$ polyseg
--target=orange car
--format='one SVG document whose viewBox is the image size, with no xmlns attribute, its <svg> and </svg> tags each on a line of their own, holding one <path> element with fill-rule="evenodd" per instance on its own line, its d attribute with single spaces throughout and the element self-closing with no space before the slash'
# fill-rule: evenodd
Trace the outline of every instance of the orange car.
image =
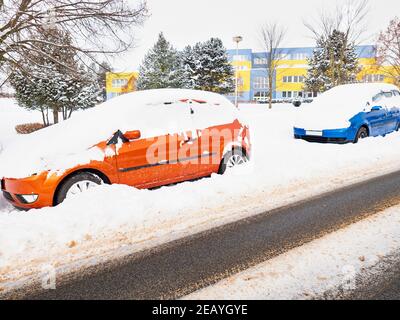
<svg viewBox="0 0 400 320">
<path fill-rule="evenodd" d="M 27 209 L 58 205 L 66 198 L 101 184 L 124 184 L 138 188 L 151 188 L 204 177 L 216 173 L 224 173 L 226 169 L 244 163 L 249 159 L 251 146 L 248 127 L 244 125 L 238 120 L 237 111 L 233 104 L 220 95 L 201 91 L 170 89 L 163 89 L 137 92 L 118 97 L 87 111 L 78 112 L 71 119 L 29 135 L 25 148 L 32 150 L 33 156 L 27 151 L 23 157 L 14 156 L 17 150 L 23 150 L 21 146 L 15 147 L 10 159 L 10 175 L 6 170 L 1 172 L 8 176 L 0 181 L 4 197 L 16 207 Z M 48 141 L 46 145 L 37 143 L 44 140 Z M 17 173 L 15 168 L 27 170 Z M 13 170 L 19 178 L 12 178 Z M 45 152 L 51 153 L 47 159 Z"/>
</svg>

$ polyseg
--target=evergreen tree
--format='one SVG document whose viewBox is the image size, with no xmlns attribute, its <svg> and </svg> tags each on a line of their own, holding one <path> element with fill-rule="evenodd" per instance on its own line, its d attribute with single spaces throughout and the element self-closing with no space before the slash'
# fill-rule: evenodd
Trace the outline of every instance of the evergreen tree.
<svg viewBox="0 0 400 320">
<path fill-rule="evenodd" d="M 158 40 L 154 46 L 146 55 L 139 70 L 139 78 L 137 84 L 137 89 L 139 90 L 165 88 L 180 88 L 182 85 L 182 72 L 179 54 L 165 38 L 162 32 L 161 34 L 160 32 Z"/>
<path fill-rule="evenodd" d="M 104 61 L 99 64 L 93 63 L 91 64 L 90 68 L 87 68 L 88 73 L 91 74 L 89 73 L 95 74 L 100 91 L 99 94 L 99 98 L 98 98 L 101 102 L 106 101 L 107 97 L 106 86 L 106 77 L 108 72 L 113 72 L 113 68 L 112 67 L 108 62 Z"/>
<path fill-rule="evenodd" d="M 335 30 L 326 38 L 321 38 L 317 44 L 318 49 L 314 50 L 313 55 L 308 61 L 310 67 L 305 82 L 306 90 L 311 92 L 323 92 L 335 86 L 348 83 L 354 82 L 359 71 L 358 59 L 354 43 L 348 42 L 346 35 L 342 31 Z"/>
<path fill-rule="evenodd" d="M 186 46 L 180 54 L 180 58 L 182 71 L 182 79 L 181 83 L 183 88 L 192 89 L 196 88 L 197 80 L 199 76 L 197 71 L 197 67 L 199 64 L 200 59 L 198 54 L 199 50 L 195 51 L 191 46 Z"/>
<path fill-rule="evenodd" d="M 221 40 L 217 38 L 213 38 L 203 43 L 197 43 L 193 48 L 189 47 L 186 47 L 182 54 L 182 63 L 184 72 L 183 81 L 184 85 L 191 88 L 196 89 L 216 92 L 219 93 L 228 93 L 234 91 L 234 70 L 228 60 L 228 56 Z"/>
<path fill-rule="evenodd" d="M 10 81 L 16 92 L 16 97 L 20 105 L 30 109 L 37 109 L 42 111 L 43 119 L 45 125 L 49 125 L 48 114 L 48 109 L 52 110 L 53 114 L 53 122 L 57 124 L 59 112 L 62 112 L 63 118 L 66 119 L 71 116 L 73 111 L 82 108 L 86 108 L 94 106 L 98 101 L 100 89 L 96 80 L 96 75 L 90 73 L 79 67 L 76 58 L 77 52 L 73 49 L 71 37 L 68 33 L 55 29 L 43 29 L 40 34 L 34 35 L 38 41 L 38 47 L 42 53 L 38 54 L 32 54 L 29 61 L 19 61 L 19 67 L 13 70 Z"/>
</svg>

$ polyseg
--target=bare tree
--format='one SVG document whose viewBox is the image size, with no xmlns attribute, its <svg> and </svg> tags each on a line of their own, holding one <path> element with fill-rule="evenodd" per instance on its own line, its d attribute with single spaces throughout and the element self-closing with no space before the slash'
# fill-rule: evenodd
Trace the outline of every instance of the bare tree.
<svg viewBox="0 0 400 320">
<path fill-rule="evenodd" d="M 283 57 L 280 53 L 279 49 L 283 42 L 286 34 L 286 30 L 282 27 L 276 23 L 268 23 L 261 28 L 261 38 L 265 49 L 267 53 L 267 68 L 268 86 L 269 106 L 270 110 L 272 108 L 273 88 L 274 78 L 276 74 L 277 68 L 279 64 Z"/>
<path fill-rule="evenodd" d="M 370 11 L 369 0 L 349 0 L 343 5 L 337 5 L 333 11 L 328 12 L 320 10 L 317 18 L 308 20 L 303 22 L 305 26 L 311 33 L 315 41 L 318 41 L 322 38 L 327 39 L 332 34 L 334 30 L 339 31 L 344 33 L 348 43 L 353 42 L 357 44 L 365 40 L 364 36 L 368 29 L 367 22 L 368 15 Z"/>
<path fill-rule="evenodd" d="M 400 19 L 396 16 L 390 23 L 388 27 L 385 31 L 380 33 L 377 45 L 377 56 L 378 66 L 382 67 L 381 69 L 385 74 L 387 76 L 392 79 L 392 81 L 398 85 L 400 85 Z"/>
<path fill-rule="evenodd" d="M 4 72 L 6 67 L 22 68 L 20 61 L 29 61 L 30 53 L 47 54 L 40 49 L 39 43 L 47 42 L 34 35 L 46 28 L 56 28 L 60 30 L 67 31 L 75 37 L 72 46 L 79 54 L 81 61 L 97 61 L 97 57 L 102 54 L 115 54 L 124 52 L 133 46 L 134 42 L 133 31 L 134 27 L 142 24 L 147 15 L 147 8 L 145 0 L 134 1 L 130 0 L 0 0 L 0 69 Z M 64 62 L 55 60 L 59 64 Z M 57 46 L 57 44 L 48 43 L 48 44 Z"/>
</svg>

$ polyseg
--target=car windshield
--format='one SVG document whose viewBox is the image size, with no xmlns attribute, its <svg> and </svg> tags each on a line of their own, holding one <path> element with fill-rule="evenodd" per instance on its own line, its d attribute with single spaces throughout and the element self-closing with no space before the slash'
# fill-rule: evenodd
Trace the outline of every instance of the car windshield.
<svg viewBox="0 0 400 320">
<path fill-rule="evenodd" d="M 381 99 L 385 97 L 386 98 L 390 98 L 394 95 L 393 94 L 392 92 L 383 92 L 383 91 L 375 95 L 372 99 L 373 102 L 377 102 L 381 100 Z"/>
</svg>

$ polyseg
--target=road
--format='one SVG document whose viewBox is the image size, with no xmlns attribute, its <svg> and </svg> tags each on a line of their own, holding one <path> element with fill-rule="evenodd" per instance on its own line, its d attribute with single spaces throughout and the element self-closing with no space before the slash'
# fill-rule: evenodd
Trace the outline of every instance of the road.
<svg viewBox="0 0 400 320">
<path fill-rule="evenodd" d="M 400 252 L 396 256 L 387 258 L 384 262 L 379 264 L 374 273 L 366 279 L 359 279 L 360 284 L 358 288 L 344 297 L 339 297 L 339 298 L 363 300 L 400 300 Z"/>
<path fill-rule="evenodd" d="M 252 217 L 179 240 L 154 249 L 128 256 L 120 260 L 99 265 L 65 279 L 58 280 L 57 289 L 44 291 L 38 286 L 16 293 L 8 298 L 44 299 L 174 299 L 216 282 L 228 276 L 276 256 L 290 249 L 392 206 L 400 203 L 400 171 L 350 186 L 298 203 L 271 211 L 261 213 Z M 392 289 L 398 291 L 398 286 Z"/>
</svg>

